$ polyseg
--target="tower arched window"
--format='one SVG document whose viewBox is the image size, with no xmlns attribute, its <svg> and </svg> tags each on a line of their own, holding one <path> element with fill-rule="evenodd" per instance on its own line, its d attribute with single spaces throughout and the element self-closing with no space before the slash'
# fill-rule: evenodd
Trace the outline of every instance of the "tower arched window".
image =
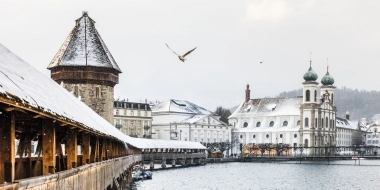
<svg viewBox="0 0 380 190">
<path fill-rule="evenodd" d="M 330 127 L 328 125 L 328 121 L 329 123 L 328 117 L 326 117 L 326 128 Z"/>
<path fill-rule="evenodd" d="M 331 94 L 331 102 L 333 105 L 334 101 L 334 94 Z"/>
<path fill-rule="evenodd" d="M 273 127 L 274 125 L 274 121 L 271 121 L 269 125 L 269 127 Z"/>
<path fill-rule="evenodd" d="M 323 129 L 324 126 L 323 117 L 321 120 L 321 126 Z"/>
<path fill-rule="evenodd" d="M 300 126 L 300 120 L 297 121 L 297 126 Z"/>
<path fill-rule="evenodd" d="M 309 127 L 309 118 L 306 117 L 305 120 L 305 127 Z"/>
<path fill-rule="evenodd" d="M 308 90 L 306 90 L 306 101 L 309 102 L 310 100 L 310 91 Z"/>
<path fill-rule="evenodd" d="M 319 119 L 315 118 L 315 128 L 318 128 L 318 120 Z"/>
<path fill-rule="evenodd" d="M 308 146 L 308 141 L 309 143 L 308 139 L 305 139 L 304 147 L 307 148 Z"/>
<path fill-rule="evenodd" d="M 317 102 L 317 90 L 315 90 L 314 95 L 314 102 Z"/>
<path fill-rule="evenodd" d="M 256 127 L 260 127 L 261 126 L 261 122 L 257 122 L 256 125 Z"/>
<path fill-rule="evenodd" d="M 244 122 L 243 127 L 247 127 L 248 125 L 248 123 L 246 122 Z"/>
<path fill-rule="evenodd" d="M 288 121 L 284 121 L 283 124 L 284 128 L 285 127 L 288 125 Z"/>
</svg>

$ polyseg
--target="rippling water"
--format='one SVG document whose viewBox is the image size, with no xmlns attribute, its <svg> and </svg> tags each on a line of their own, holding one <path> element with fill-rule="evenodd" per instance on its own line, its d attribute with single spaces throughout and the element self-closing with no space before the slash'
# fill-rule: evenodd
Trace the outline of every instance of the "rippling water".
<svg viewBox="0 0 380 190">
<path fill-rule="evenodd" d="M 203 166 L 173 169 L 157 171 L 153 171 L 153 180 L 138 181 L 134 185 L 136 190 L 159 190 L 163 189 L 168 190 L 188 189 L 195 190 L 218 190 L 231 189 L 235 190 L 242 189 L 309 189 L 340 189 L 344 190 L 349 189 L 380 189 L 380 160 L 361 160 L 361 166 L 355 165 L 353 160 L 337 161 L 329 162 L 329 166 L 326 162 L 300 163 L 293 162 L 269 163 L 228 163 L 210 164 Z"/>
</svg>

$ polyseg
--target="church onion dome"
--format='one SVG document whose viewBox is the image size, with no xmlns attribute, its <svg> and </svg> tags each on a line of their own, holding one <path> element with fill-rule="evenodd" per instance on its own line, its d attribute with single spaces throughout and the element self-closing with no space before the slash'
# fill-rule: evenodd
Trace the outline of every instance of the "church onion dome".
<svg viewBox="0 0 380 190">
<path fill-rule="evenodd" d="M 321 83 L 325 86 L 333 85 L 334 83 L 334 78 L 330 75 L 328 71 L 327 71 L 326 75 L 322 78 Z"/>
<path fill-rule="evenodd" d="M 316 81 L 318 77 L 317 73 L 313 70 L 311 66 L 310 66 L 309 70 L 305 73 L 303 77 L 306 82 L 311 82 Z"/>
</svg>

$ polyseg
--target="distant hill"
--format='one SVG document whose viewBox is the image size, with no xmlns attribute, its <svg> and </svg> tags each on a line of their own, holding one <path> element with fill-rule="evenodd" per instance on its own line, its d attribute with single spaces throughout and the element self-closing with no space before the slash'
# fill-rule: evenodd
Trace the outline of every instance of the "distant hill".
<svg viewBox="0 0 380 190">
<path fill-rule="evenodd" d="M 376 114 L 380 113 L 380 91 L 370 91 L 354 89 L 343 87 L 341 88 L 336 88 L 334 97 L 335 101 L 334 103 L 337 107 L 337 117 L 344 117 L 346 111 L 350 111 L 350 120 L 357 120 L 361 118 L 365 118 L 370 119 Z M 297 89 L 291 91 L 283 92 L 278 95 L 278 97 L 283 97 L 302 96 L 302 89 Z"/>
<path fill-rule="evenodd" d="M 370 91 L 354 89 L 344 87 L 340 88 L 336 88 L 334 97 L 336 102 L 334 102 L 337 107 L 337 117 L 344 117 L 347 110 L 350 112 L 350 120 L 359 120 L 360 118 L 364 118 L 371 119 L 375 115 L 380 113 L 380 91 Z M 282 92 L 276 97 L 287 97 L 302 96 L 302 89 L 297 89 L 295 90 Z M 237 109 L 239 105 L 229 108 L 232 114 Z"/>
</svg>

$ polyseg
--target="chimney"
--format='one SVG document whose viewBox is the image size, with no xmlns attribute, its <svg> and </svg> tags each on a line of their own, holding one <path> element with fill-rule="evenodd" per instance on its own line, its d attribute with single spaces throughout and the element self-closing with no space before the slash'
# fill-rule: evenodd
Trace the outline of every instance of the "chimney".
<svg viewBox="0 0 380 190">
<path fill-rule="evenodd" d="M 247 103 L 250 99 L 250 93 L 249 84 L 246 85 L 245 96 L 245 103 Z"/>
<path fill-rule="evenodd" d="M 345 119 L 346 118 L 348 120 L 350 120 L 350 114 L 347 110 L 346 115 Z"/>
</svg>

